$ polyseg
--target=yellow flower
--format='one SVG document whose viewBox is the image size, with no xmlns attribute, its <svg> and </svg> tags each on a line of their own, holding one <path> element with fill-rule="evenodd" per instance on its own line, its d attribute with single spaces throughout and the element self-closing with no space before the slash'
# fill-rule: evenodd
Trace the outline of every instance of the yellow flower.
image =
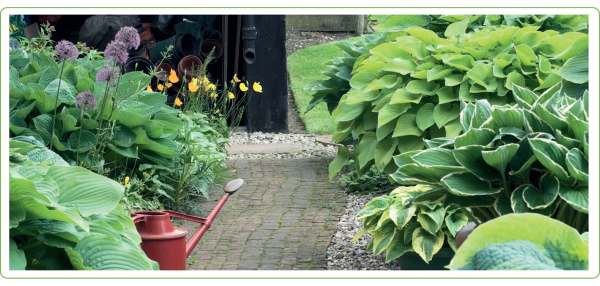
<svg viewBox="0 0 600 286">
<path fill-rule="evenodd" d="M 169 78 L 169 81 L 173 83 L 177 83 L 179 80 L 174 70 L 171 70 Z"/>
<path fill-rule="evenodd" d="M 148 92 L 152 92 L 153 90 L 152 91 L 151 86 L 148 86 L 146 90 Z"/>
<path fill-rule="evenodd" d="M 234 99 L 235 97 L 233 93 L 229 92 L 228 95 L 230 99 Z"/>
<path fill-rule="evenodd" d="M 214 120 L 216 118 L 213 116 L 211 116 L 211 119 Z"/>
<path fill-rule="evenodd" d="M 208 91 L 209 89 L 211 90 L 215 90 L 216 88 L 216 86 L 215 85 L 211 83 L 212 84 L 207 85 L 205 90 Z"/>
<path fill-rule="evenodd" d="M 219 109 L 215 111 L 214 114 L 220 113 L 219 112 L 220 110 Z"/>
<path fill-rule="evenodd" d="M 219 94 L 213 92 L 213 94 L 212 92 L 210 96 L 213 98 L 216 98 L 218 95 Z"/>
<path fill-rule="evenodd" d="M 240 82 L 242 81 L 237 78 L 237 74 L 234 74 L 233 79 L 235 82 Z"/>
<path fill-rule="evenodd" d="M 192 80 L 190 83 L 189 81 L 188 88 L 191 92 L 195 92 L 197 91 L 199 87 L 197 85 L 196 86 Z"/>
<path fill-rule="evenodd" d="M 198 86 L 199 84 L 199 79 L 197 78 L 193 78 L 192 81 L 194 84 L 194 85 Z"/>
<path fill-rule="evenodd" d="M 239 87 L 240 87 L 240 90 L 245 92 L 245 91 L 249 90 L 248 89 L 244 83 L 241 83 Z"/>
<path fill-rule="evenodd" d="M 235 169 L 230 172 L 234 172 L 234 173 L 238 171 Z"/>
<path fill-rule="evenodd" d="M 166 87 L 169 88 L 172 86 L 172 83 L 166 83 Z"/>
<path fill-rule="evenodd" d="M 157 87 L 157 88 L 159 91 L 163 91 L 164 87 L 162 84 L 158 84 Z"/>
<path fill-rule="evenodd" d="M 177 106 L 181 106 L 183 102 L 178 98 L 176 98 L 174 104 Z"/>
<path fill-rule="evenodd" d="M 254 92 L 255 91 L 261 93 L 262 93 L 262 87 L 259 82 L 255 82 L 253 85 Z"/>
<path fill-rule="evenodd" d="M 128 176 L 125 178 L 125 185 L 124 183 L 125 187 L 130 187 L 130 181 L 129 183 L 130 179 Z"/>
</svg>

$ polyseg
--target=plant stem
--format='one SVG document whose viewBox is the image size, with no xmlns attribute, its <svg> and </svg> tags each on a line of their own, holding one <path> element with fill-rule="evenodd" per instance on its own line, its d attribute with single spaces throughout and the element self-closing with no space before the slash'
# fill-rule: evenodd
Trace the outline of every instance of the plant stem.
<svg viewBox="0 0 600 286">
<path fill-rule="evenodd" d="M 60 92 L 60 88 L 62 80 L 62 74 L 64 69 L 65 63 L 65 59 L 63 59 L 62 62 L 61 70 L 59 76 L 59 80 L 55 102 L 54 113 L 53 120 L 50 137 L 50 150 L 52 150 L 53 142 L 54 130 L 55 126 L 56 110 L 57 110 L 58 100 Z"/>
<path fill-rule="evenodd" d="M 562 200 L 559 206 L 559 211 L 556 217 L 557 220 L 562 221 L 562 218 L 565 210 L 567 206 L 567 202 L 563 200 Z"/>
<path fill-rule="evenodd" d="M 510 186 L 506 179 L 504 172 L 501 172 L 501 176 L 504 188 L 504 190 L 503 190 L 506 197 L 510 198 L 511 196 L 511 191 Z"/>
<path fill-rule="evenodd" d="M 580 229 L 583 223 L 584 218 L 582 213 L 580 212 L 578 212 L 576 216 L 576 218 L 575 229 L 577 229 L 580 233 Z"/>
<path fill-rule="evenodd" d="M 490 210 L 490 211 L 494 217 L 495 218 L 502 216 L 493 208 L 495 207 L 489 207 L 486 209 Z"/>
<path fill-rule="evenodd" d="M 459 206 L 459 207 L 463 213 L 473 221 L 478 226 L 480 225 L 479 221 L 469 212 L 461 206 Z"/>
<path fill-rule="evenodd" d="M 483 207 L 476 207 L 476 209 L 482 213 L 486 218 L 486 222 L 488 220 L 492 220 L 494 217 Z"/>
<path fill-rule="evenodd" d="M 79 160 L 78 162 L 80 144 L 81 136 L 83 127 L 82 125 L 84 113 L 84 111 L 82 108 L 81 113 L 81 123 L 78 139 L 77 151 L 76 158 L 76 165 L 78 165 Z"/>
</svg>

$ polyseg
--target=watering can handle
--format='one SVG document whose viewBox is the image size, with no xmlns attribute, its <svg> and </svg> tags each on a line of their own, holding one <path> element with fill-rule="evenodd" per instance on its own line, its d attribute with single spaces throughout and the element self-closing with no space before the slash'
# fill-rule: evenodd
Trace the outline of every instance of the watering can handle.
<svg viewBox="0 0 600 286">
<path fill-rule="evenodd" d="M 181 213 L 173 211 L 167 210 L 162 210 L 161 212 L 167 213 L 169 216 L 174 217 L 175 217 L 191 221 L 196 222 L 203 224 L 206 223 L 206 219 Z"/>
<path fill-rule="evenodd" d="M 145 221 L 145 216 L 141 215 L 136 215 L 132 217 L 132 219 L 135 225 L 136 224 L 139 222 Z"/>
</svg>

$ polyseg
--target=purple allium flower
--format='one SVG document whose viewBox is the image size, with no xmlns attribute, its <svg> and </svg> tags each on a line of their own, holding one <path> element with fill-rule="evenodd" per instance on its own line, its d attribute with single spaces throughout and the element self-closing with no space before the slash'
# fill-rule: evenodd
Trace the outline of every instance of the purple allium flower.
<svg viewBox="0 0 600 286">
<path fill-rule="evenodd" d="M 78 108 L 84 111 L 96 109 L 97 105 L 96 97 L 94 95 L 91 91 L 80 92 L 76 97 L 76 101 L 77 100 L 75 104 L 76 108 Z"/>
<path fill-rule="evenodd" d="M 105 58 L 117 64 L 123 64 L 127 61 L 128 57 L 127 45 L 124 43 L 120 41 L 112 40 L 107 46 L 104 52 L 104 54 Z"/>
<path fill-rule="evenodd" d="M 122 27 L 117 33 L 114 40 L 119 41 L 125 43 L 127 47 L 133 49 L 137 49 L 140 44 L 140 38 L 138 33 L 136 29 L 132 27 Z"/>
<path fill-rule="evenodd" d="M 58 55 L 58 60 L 67 60 L 65 59 L 73 60 L 77 60 L 79 53 L 77 47 L 72 43 L 66 40 L 61 40 L 56 44 L 55 49 Z"/>
<path fill-rule="evenodd" d="M 96 76 L 96 81 L 101 83 L 110 81 L 110 83 L 111 87 L 112 87 L 116 86 L 117 80 L 120 77 L 119 68 L 115 67 L 114 68 L 107 64 L 105 64 L 103 69 L 99 70 Z"/>
</svg>

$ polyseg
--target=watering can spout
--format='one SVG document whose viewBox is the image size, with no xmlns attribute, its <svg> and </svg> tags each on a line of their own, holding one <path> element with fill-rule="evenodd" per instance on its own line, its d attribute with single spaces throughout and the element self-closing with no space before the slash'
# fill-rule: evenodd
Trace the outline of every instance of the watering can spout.
<svg viewBox="0 0 600 286">
<path fill-rule="evenodd" d="M 242 187 L 244 181 L 241 179 L 236 179 L 227 183 L 224 187 L 225 194 L 206 218 L 197 217 L 168 210 L 156 211 L 138 211 L 130 213 L 142 240 L 141 246 L 149 258 L 158 262 L 161 270 L 185 270 L 186 266 L 186 259 L 191 253 L 206 231 L 210 228 L 211 224 L 229 197 Z M 191 221 L 200 223 L 201 225 L 194 233 L 186 243 L 185 238 L 188 233 L 186 230 L 174 227 L 171 223 L 170 218 L 175 217 Z"/>
<path fill-rule="evenodd" d="M 241 188 L 244 182 L 242 179 L 235 179 L 228 182 L 223 188 L 225 193 L 217 204 L 206 218 L 201 227 L 197 229 L 187 242 L 186 245 L 186 257 L 188 257 L 191 253 L 204 234 L 210 227 L 212 222 L 216 217 L 220 210 L 228 199 L 228 197 L 232 195 Z"/>
</svg>

